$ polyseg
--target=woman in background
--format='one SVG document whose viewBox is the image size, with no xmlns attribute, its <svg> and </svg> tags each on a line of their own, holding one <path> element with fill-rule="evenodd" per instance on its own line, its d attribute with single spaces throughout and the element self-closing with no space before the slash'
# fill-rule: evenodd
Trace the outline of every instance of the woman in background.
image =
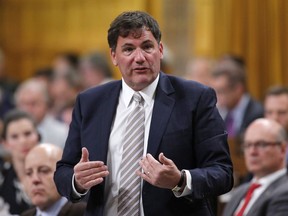
<svg viewBox="0 0 288 216">
<path fill-rule="evenodd" d="M 7 151 L 10 153 L 10 160 L 3 163 L 0 174 L 0 198 L 4 204 L 9 210 L 9 214 L 19 214 L 30 207 L 30 202 L 24 191 L 22 186 L 25 172 L 24 171 L 24 160 L 29 150 L 38 144 L 40 140 L 39 134 L 36 128 L 36 124 L 31 116 L 25 112 L 17 110 L 12 110 L 5 115 L 3 123 L 2 139 L 2 143 Z"/>
</svg>

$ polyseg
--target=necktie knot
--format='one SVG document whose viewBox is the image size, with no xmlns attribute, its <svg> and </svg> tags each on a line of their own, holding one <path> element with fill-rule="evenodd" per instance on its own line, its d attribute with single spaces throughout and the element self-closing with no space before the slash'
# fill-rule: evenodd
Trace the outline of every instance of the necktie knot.
<svg viewBox="0 0 288 216">
<path fill-rule="evenodd" d="M 249 191 L 253 192 L 254 190 L 261 186 L 261 184 L 257 183 L 252 183 L 249 188 Z"/>
<path fill-rule="evenodd" d="M 138 104 L 143 104 L 144 100 L 142 96 L 141 96 L 139 92 L 135 92 L 133 95 L 133 97 L 132 97 L 134 101 Z"/>
</svg>

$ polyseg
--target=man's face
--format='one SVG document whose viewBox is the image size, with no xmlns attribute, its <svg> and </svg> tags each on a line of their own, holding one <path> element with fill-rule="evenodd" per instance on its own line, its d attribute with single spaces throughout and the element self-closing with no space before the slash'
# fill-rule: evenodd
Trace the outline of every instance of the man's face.
<svg viewBox="0 0 288 216">
<path fill-rule="evenodd" d="M 229 110 L 234 108 L 235 105 L 236 107 L 238 100 L 237 91 L 236 87 L 230 86 L 228 78 L 225 75 L 221 76 L 220 76 L 213 78 L 211 86 L 215 89 L 217 97 L 217 105 L 220 107 L 225 108 Z"/>
<path fill-rule="evenodd" d="M 271 95 L 266 97 L 264 102 L 265 116 L 266 118 L 274 120 L 281 124 L 286 130 L 287 132 L 288 130 L 288 95 L 286 94 L 282 94 L 280 95 Z"/>
<path fill-rule="evenodd" d="M 285 157 L 286 149 L 285 151 L 285 146 L 278 143 L 277 135 L 275 127 L 270 125 L 264 126 L 260 124 L 255 124 L 248 127 L 245 134 L 244 139 L 244 146 L 250 145 L 249 149 L 244 147 L 244 153 L 246 166 L 249 171 L 259 178 L 265 176 L 282 168 Z M 256 145 L 262 142 L 266 142 L 269 145 L 263 146 Z"/>
<path fill-rule="evenodd" d="M 127 84 L 129 86 L 136 91 L 141 90 L 146 87 L 153 82 L 156 78 L 160 71 L 160 62 L 163 57 L 163 47 L 162 43 L 158 44 L 152 33 L 144 28 L 142 28 L 140 38 L 138 32 L 136 33 L 137 37 L 135 37 L 135 32 L 130 33 L 127 37 L 124 38 L 120 36 L 118 37 L 116 50 L 114 51 L 111 50 L 111 55 L 112 61 L 115 66 L 118 66 L 124 80 Z"/>
<path fill-rule="evenodd" d="M 37 122 L 37 124 L 41 122 L 43 119 L 46 113 L 47 109 L 47 103 L 45 100 L 44 96 L 39 92 L 37 92 L 33 90 L 25 89 L 18 93 L 16 101 L 17 108 L 18 108 L 26 112 L 27 112 L 33 116 Z"/>
<path fill-rule="evenodd" d="M 57 191 L 53 178 L 54 172 L 56 168 L 56 164 L 57 160 L 53 156 L 49 156 L 45 150 L 41 149 L 37 149 L 36 151 L 32 149 L 33 152 L 29 153 L 26 158 L 25 163 L 25 187 L 30 198 L 33 204 L 37 206 L 41 209 L 44 210 L 48 208 L 60 198 L 60 196 Z"/>
</svg>

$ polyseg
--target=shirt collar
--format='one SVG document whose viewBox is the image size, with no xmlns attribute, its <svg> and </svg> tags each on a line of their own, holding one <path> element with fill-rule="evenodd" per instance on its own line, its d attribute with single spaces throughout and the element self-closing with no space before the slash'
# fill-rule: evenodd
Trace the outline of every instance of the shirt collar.
<svg viewBox="0 0 288 216">
<path fill-rule="evenodd" d="M 42 211 L 42 210 L 39 209 L 41 208 L 36 207 L 36 214 L 37 216 L 39 215 L 44 216 L 59 215 L 57 214 L 61 211 L 62 207 L 69 201 L 64 197 L 62 197 L 50 207 L 49 208 Z"/>
<path fill-rule="evenodd" d="M 241 114 L 246 108 L 249 102 L 250 97 L 247 93 L 243 95 L 240 100 L 236 107 L 232 110 L 229 112 L 231 112 L 233 116 L 237 116 Z"/>
<path fill-rule="evenodd" d="M 154 98 L 157 85 L 158 85 L 159 77 L 159 73 L 158 75 L 154 81 L 148 86 L 140 91 L 139 92 L 140 94 L 143 98 L 146 104 L 149 106 Z M 133 95 L 135 91 L 127 85 L 123 79 L 122 77 L 122 92 L 125 106 L 127 107 L 129 106 Z"/>
<path fill-rule="evenodd" d="M 252 183 L 256 182 L 260 184 L 261 184 L 261 188 L 262 186 L 267 187 L 274 181 L 282 176 L 284 176 L 287 172 L 286 168 L 284 168 L 282 169 L 277 171 L 273 173 L 259 179 L 254 178 L 252 179 Z"/>
</svg>

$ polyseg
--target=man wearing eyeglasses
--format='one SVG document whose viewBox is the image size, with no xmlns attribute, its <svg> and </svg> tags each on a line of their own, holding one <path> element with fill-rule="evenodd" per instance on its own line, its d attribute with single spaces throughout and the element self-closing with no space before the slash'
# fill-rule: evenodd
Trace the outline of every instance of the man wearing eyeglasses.
<svg viewBox="0 0 288 216">
<path fill-rule="evenodd" d="M 249 182 L 241 185 L 232 191 L 231 200 L 226 206 L 224 210 L 223 216 L 266 216 L 270 215 L 277 216 L 288 216 L 288 179 L 285 159 L 287 134 L 284 128 L 280 124 L 273 120 L 261 118 L 252 122 L 247 129 L 244 136 L 243 148 L 246 166 L 249 172 L 253 173 L 253 179 Z M 253 184 L 254 188 L 251 187 Z"/>
</svg>

